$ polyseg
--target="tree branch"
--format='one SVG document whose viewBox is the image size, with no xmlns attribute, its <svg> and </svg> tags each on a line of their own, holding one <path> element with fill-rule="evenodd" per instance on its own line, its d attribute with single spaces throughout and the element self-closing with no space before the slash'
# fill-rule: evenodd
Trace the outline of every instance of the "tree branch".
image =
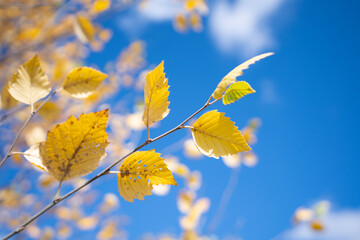
<svg viewBox="0 0 360 240">
<path fill-rule="evenodd" d="M 92 178 L 77 188 L 76 188 L 69 192 L 65 195 L 61 197 L 58 197 L 40 211 L 34 215 L 21 225 L 12 232 L 5 236 L 2 240 L 7 240 L 16 234 L 22 231 L 28 225 L 39 217 L 50 209 L 77 192 L 97 179 L 112 172 L 109 170 L 113 167 L 135 152 L 147 145 L 160 139 L 180 129 L 183 129 L 186 122 L 187 122 L 191 119 L 196 115 L 209 106 L 217 101 L 210 102 L 211 96 L 203 107 L 202 107 L 194 113 L 192 114 L 177 126 L 161 135 L 153 139 L 147 139 L 140 145 L 124 156 L 120 159 L 116 161 Z"/>
<path fill-rule="evenodd" d="M 56 94 L 57 90 L 54 90 L 53 92 L 49 94 L 47 98 L 43 100 L 39 107 L 33 111 L 32 111 L 27 119 L 24 123 L 20 130 L 17 134 L 9 149 L 7 153 L 1 161 L 0 163 L 0 167 L 4 164 L 7 159 L 11 156 L 11 153 L 21 134 L 25 128 L 31 120 L 38 112 L 43 106 L 46 102 L 47 102 Z"/>
</svg>

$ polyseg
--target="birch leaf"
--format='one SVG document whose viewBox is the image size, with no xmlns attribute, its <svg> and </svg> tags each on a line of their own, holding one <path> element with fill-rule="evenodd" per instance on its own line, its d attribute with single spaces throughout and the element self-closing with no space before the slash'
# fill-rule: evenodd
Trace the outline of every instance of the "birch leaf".
<svg viewBox="0 0 360 240">
<path fill-rule="evenodd" d="M 72 70 L 67 76 L 65 80 L 62 88 L 76 98 L 85 98 L 92 94 L 101 83 L 107 76 L 107 75 L 99 71 L 89 67 L 80 67 Z"/>
<path fill-rule="evenodd" d="M 242 152 L 251 150 L 241 133 L 238 129 L 230 119 L 230 118 L 224 116 L 224 113 L 220 113 L 215 110 L 213 110 L 202 115 L 194 124 L 191 128 L 193 137 L 195 144 L 200 151 L 205 155 L 211 157 L 217 158 L 220 156 L 226 156 Z"/>
<path fill-rule="evenodd" d="M 169 93 L 168 89 L 169 87 L 167 78 L 165 78 L 164 68 L 163 66 L 164 62 L 162 61 L 157 67 L 146 75 L 144 91 L 145 108 L 143 115 L 143 121 L 147 128 L 154 123 L 161 120 L 167 116 L 170 110 L 168 107 L 170 102 L 168 100 Z"/>
<path fill-rule="evenodd" d="M 32 59 L 20 66 L 17 71 L 9 82 L 9 93 L 17 100 L 23 103 L 31 105 L 48 95 L 51 89 L 48 79 L 40 65 L 39 59 L 36 54 Z"/>
<path fill-rule="evenodd" d="M 222 100 L 224 105 L 226 105 L 232 103 L 246 95 L 255 92 L 247 82 L 243 81 L 238 81 L 240 82 L 236 82 L 230 85 L 226 91 L 225 90 L 224 96 Z"/>
<path fill-rule="evenodd" d="M 248 69 L 250 65 L 255 63 L 255 62 L 272 55 L 275 53 L 270 52 L 269 53 L 265 53 L 254 57 L 246 61 L 235 68 L 226 75 L 220 82 L 215 90 L 212 95 L 214 99 L 220 99 L 228 86 L 236 81 L 236 77 L 243 75 L 243 70 Z"/>
<path fill-rule="evenodd" d="M 40 155 L 40 150 L 39 152 L 40 147 L 46 142 L 41 142 L 31 146 L 28 150 L 24 152 L 24 155 L 25 159 L 29 161 L 30 163 L 44 171 L 47 171 L 46 167 L 43 165 L 42 158 Z"/>
<path fill-rule="evenodd" d="M 144 196 L 153 194 L 151 192 L 153 185 L 163 184 L 172 185 L 177 185 L 177 184 L 170 170 L 168 169 L 166 164 L 164 163 L 164 159 L 160 157 L 160 154 L 155 152 L 155 150 L 148 151 L 139 151 L 132 154 L 124 161 L 119 170 L 120 174 L 117 174 L 118 182 L 118 186 L 120 195 L 127 201 L 132 202 L 136 199 L 144 200 Z"/>
<path fill-rule="evenodd" d="M 54 127 L 47 135 L 47 138 L 44 144 L 40 146 L 40 155 L 43 160 L 43 165 L 46 167 L 47 171 L 59 181 L 64 181 L 68 179 L 89 174 L 97 168 L 100 160 L 105 156 L 105 148 L 108 144 L 107 139 L 108 135 L 105 131 L 107 126 L 108 114 L 108 109 L 98 112 L 80 115 L 78 119 L 73 116 L 70 116 L 67 121 Z"/>
</svg>

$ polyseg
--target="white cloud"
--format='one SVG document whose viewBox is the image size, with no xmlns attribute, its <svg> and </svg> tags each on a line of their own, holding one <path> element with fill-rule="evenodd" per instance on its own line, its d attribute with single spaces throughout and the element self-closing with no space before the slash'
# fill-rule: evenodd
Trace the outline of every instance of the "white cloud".
<svg viewBox="0 0 360 240">
<path fill-rule="evenodd" d="M 243 56 L 250 57 L 274 45 L 274 41 L 273 32 L 269 23 L 269 19 L 276 14 L 285 1 L 286 0 L 237 0 L 233 3 L 229 3 L 229 0 L 223 0 L 216 3 L 210 7 L 210 29 L 215 41 L 221 50 L 226 53 L 233 53 L 240 54 Z"/>
<path fill-rule="evenodd" d="M 342 210 L 344 211 L 330 212 L 324 216 L 323 222 L 325 229 L 321 232 L 317 232 L 312 230 L 307 223 L 298 225 L 289 230 L 288 230 L 283 233 L 278 237 L 277 237 L 272 240 L 337 240 L 356 240 L 360 239 L 360 210 Z"/>
<path fill-rule="evenodd" d="M 159 22 L 172 21 L 175 16 L 183 11 L 183 6 L 181 1 L 173 0 L 145 0 L 142 4 L 138 4 L 131 8 L 127 14 L 120 15 L 117 21 L 119 27 L 129 35 L 138 37 L 143 32 L 150 22 Z"/>
</svg>

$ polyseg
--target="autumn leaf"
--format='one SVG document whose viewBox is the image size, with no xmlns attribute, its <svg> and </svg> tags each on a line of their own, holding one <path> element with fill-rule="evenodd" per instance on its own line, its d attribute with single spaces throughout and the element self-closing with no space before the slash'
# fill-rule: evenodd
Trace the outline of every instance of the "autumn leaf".
<svg viewBox="0 0 360 240">
<path fill-rule="evenodd" d="M 108 109 L 98 112 L 80 115 L 78 119 L 73 116 L 70 116 L 67 121 L 54 127 L 51 131 L 48 132 L 46 140 L 40 147 L 40 155 L 42 159 L 42 163 L 48 172 L 58 180 L 62 182 L 68 179 L 89 174 L 97 168 L 100 160 L 105 156 L 105 148 L 108 144 L 107 139 L 108 135 L 105 131 L 107 126 Z"/>
<path fill-rule="evenodd" d="M 154 123 L 161 120 L 167 116 L 170 110 L 168 107 L 170 102 L 168 100 L 169 93 L 168 89 L 169 87 L 167 78 L 165 78 L 164 68 L 163 66 L 164 62 L 162 61 L 157 67 L 146 75 L 145 85 L 144 89 L 144 93 L 145 107 L 143 115 L 143 121 L 147 128 Z"/>
<path fill-rule="evenodd" d="M 42 170 L 47 172 L 47 170 L 45 166 L 43 164 L 42 158 L 40 155 L 40 147 L 46 142 L 41 142 L 31 146 L 28 150 L 23 153 L 25 154 L 23 154 L 26 160 L 27 160 L 36 167 Z"/>
<path fill-rule="evenodd" d="M 230 118 L 224 116 L 224 113 L 220 113 L 215 110 L 213 110 L 202 115 L 194 124 L 191 128 L 193 137 L 195 144 L 200 151 L 205 155 L 211 157 L 217 158 L 220 156 L 226 156 L 242 152 L 251 150 L 241 133 L 230 119 Z"/>
<path fill-rule="evenodd" d="M 155 152 L 155 150 L 148 151 L 139 151 L 132 154 L 127 158 L 125 160 L 121 166 L 117 175 L 118 181 L 118 186 L 120 195 L 127 201 L 132 202 L 136 199 L 144 200 L 144 196 L 153 194 L 151 192 L 153 185 L 164 184 L 173 185 L 177 185 L 177 184 L 173 177 L 171 171 L 166 167 L 168 166 L 164 163 L 164 159 L 160 157 L 160 154 Z"/>
<path fill-rule="evenodd" d="M 101 83 L 107 76 L 107 75 L 99 71 L 89 67 L 80 67 L 72 70 L 67 76 L 65 80 L 62 88 L 76 98 L 85 98 L 92 94 Z"/>
<path fill-rule="evenodd" d="M 48 95 L 51 89 L 48 79 L 40 65 L 39 59 L 36 54 L 34 57 L 24 64 L 19 67 L 17 71 L 9 82 L 9 93 L 17 100 L 26 104 L 33 105 L 34 103 Z"/>
<path fill-rule="evenodd" d="M 247 82 L 243 81 L 238 81 L 240 82 L 236 82 L 230 85 L 226 91 L 225 90 L 224 96 L 222 100 L 224 105 L 226 105 L 232 103 L 246 95 L 255 92 Z"/>
<path fill-rule="evenodd" d="M 243 75 L 243 70 L 248 69 L 250 65 L 255 63 L 255 62 L 272 55 L 275 53 L 270 52 L 269 53 L 265 53 L 254 57 L 246 61 L 235 68 L 226 75 L 220 82 L 215 90 L 212 95 L 214 99 L 220 99 L 228 86 L 236 81 L 236 77 Z"/>
</svg>

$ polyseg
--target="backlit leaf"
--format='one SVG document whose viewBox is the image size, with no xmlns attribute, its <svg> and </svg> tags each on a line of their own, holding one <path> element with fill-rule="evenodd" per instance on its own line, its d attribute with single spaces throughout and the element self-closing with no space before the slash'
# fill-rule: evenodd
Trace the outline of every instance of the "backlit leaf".
<svg viewBox="0 0 360 240">
<path fill-rule="evenodd" d="M 144 89 L 144 93 L 145 107 L 143 115 L 143 120 L 144 124 L 148 127 L 154 123 L 161 120 L 167 116 L 170 110 L 168 107 L 170 102 L 168 100 L 169 93 L 168 89 L 169 87 L 167 78 L 165 78 L 164 68 L 163 66 L 164 62 L 162 61 L 157 67 L 146 75 L 145 85 Z"/>
<path fill-rule="evenodd" d="M 153 185 L 164 184 L 177 185 L 177 184 L 173 177 L 171 171 L 166 167 L 168 166 L 164 163 L 164 159 L 160 157 L 160 154 L 155 152 L 155 150 L 151 150 L 149 151 L 139 151 L 134 153 L 125 159 L 119 170 L 120 174 L 117 174 L 118 182 L 118 186 L 120 195 L 127 201 L 132 202 L 136 199 L 144 200 L 144 196 L 153 194 L 151 192 Z"/>
<path fill-rule="evenodd" d="M 243 74 L 243 70 L 248 69 L 250 65 L 255 63 L 255 62 L 272 55 L 275 53 L 269 52 L 269 53 L 265 53 L 252 58 L 246 61 L 235 68 L 226 75 L 220 82 L 215 90 L 212 95 L 214 99 L 220 99 L 228 86 L 236 81 L 236 77 L 240 76 Z"/>
<path fill-rule="evenodd" d="M 73 116 L 70 116 L 67 121 L 54 127 L 51 131 L 48 132 L 46 141 L 40 147 L 40 154 L 43 160 L 42 162 L 48 172 L 56 178 L 57 180 L 62 181 L 72 178 L 89 174 L 97 168 L 100 160 L 105 156 L 105 148 L 108 144 L 107 139 L 108 135 L 105 131 L 107 126 L 108 109 L 98 112 L 80 115 L 78 119 Z"/>
<path fill-rule="evenodd" d="M 213 110 L 202 115 L 194 124 L 191 128 L 193 137 L 195 144 L 200 151 L 205 155 L 211 157 L 217 158 L 220 156 L 226 156 L 242 152 L 251 150 L 241 133 L 238 129 L 230 119 L 230 118 L 224 116 L 224 113 L 220 113 L 215 110 Z"/>
<path fill-rule="evenodd" d="M 89 96 L 92 92 L 96 90 L 96 89 L 107 76 L 107 75 L 99 71 L 89 67 L 80 67 L 76 68 L 69 73 L 66 78 L 63 85 L 63 89 L 69 93 L 76 98 L 85 98 Z"/>
<path fill-rule="evenodd" d="M 34 57 L 24 64 L 20 66 L 16 73 L 14 74 L 12 79 L 9 82 L 9 92 L 15 99 L 19 101 L 27 104 L 32 105 L 40 99 L 48 95 L 51 89 L 48 79 L 40 65 L 39 59 L 36 54 Z"/>
<path fill-rule="evenodd" d="M 44 171 L 47 171 L 46 167 L 43 165 L 42 158 L 40 155 L 40 146 L 44 144 L 44 142 L 41 142 L 31 146 L 28 150 L 24 152 L 24 155 L 25 159 L 29 161 L 30 163 Z"/>
<path fill-rule="evenodd" d="M 236 82 L 230 85 L 228 89 L 225 91 L 224 96 L 222 100 L 224 105 L 226 105 L 232 103 L 246 95 L 255 92 L 247 82 L 243 81 L 238 81 L 240 82 Z"/>
</svg>

